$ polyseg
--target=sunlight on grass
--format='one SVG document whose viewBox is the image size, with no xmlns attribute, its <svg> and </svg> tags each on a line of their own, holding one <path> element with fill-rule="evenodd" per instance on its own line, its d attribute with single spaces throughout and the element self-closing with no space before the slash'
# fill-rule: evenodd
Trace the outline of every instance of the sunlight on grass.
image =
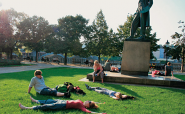
<svg viewBox="0 0 185 114">
<path fill-rule="evenodd" d="M 85 114 L 82 111 L 73 109 L 68 110 L 56 111 L 41 111 L 25 110 L 21 110 L 17 104 L 21 103 L 26 106 L 33 106 L 38 104 L 31 102 L 29 98 L 31 94 L 31 96 L 36 99 L 40 99 L 44 100 L 49 99 L 53 99 L 74 100 L 79 99 L 83 101 L 88 100 L 105 103 L 106 104 L 99 104 L 99 109 L 88 109 L 96 112 L 105 112 L 109 114 L 127 114 L 134 113 L 132 114 L 147 113 L 162 113 L 171 114 L 184 113 L 185 111 L 184 104 L 185 106 L 185 90 L 181 89 L 166 88 L 158 87 L 139 86 L 129 85 L 123 85 L 102 83 L 82 82 L 77 80 L 82 79 L 80 78 L 85 78 L 87 74 L 92 72 L 92 69 L 87 69 L 65 68 L 51 68 L 47 69 L 42 70 L 46 85 L 53 89 L 57 84 L 62 84 L 65 82 L 70 82 L 77 86 L 81 86 L 79 87 L 87 93 L 83 96 L 72 93 L 71 98 L 66 99 L 68 98 L 49 96 L 43 96 L 36 93 L 34 89 L 32 89 L 30 94 L 27 93 L 30 81 L 33 76 L 33 71 L 28 71 L 13 73 L 0 74 L 0 85 L 1 89 L 0 96 L 0 112 L 3 113 L 29 114 L 37 114 L 46 113 L 50 114 L 54 113 L 59 114 L 63 113 L 74 114 Z M 111 90 L 118 91 L 124 94 L 134 96 L 137 98 L 133 100 L 125 100 L 121 101 L 119 100 L 115 100 L 106 95 L 100 94 L 94 91 L 87 90 L 84 84 L 86 83 L 90 86 L 97 86 L 106 88 Z"/>
</svg>

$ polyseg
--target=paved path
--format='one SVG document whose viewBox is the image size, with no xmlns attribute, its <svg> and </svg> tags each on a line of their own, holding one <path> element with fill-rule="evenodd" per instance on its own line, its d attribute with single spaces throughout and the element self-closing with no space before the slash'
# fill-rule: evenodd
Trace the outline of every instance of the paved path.
<svg viewBox="0 0 185 114">
<path fill-rule="evenodd" d="M 42 69 L 49 68 L 60 67 L 64 67 L 79 68 L 92 69 L 92 67 L 80 66 L 68 64 L 70 65 L 66 65 L 60 64 L 59 65 L 55 63 L 50 63 L 38 62 L 40 63 L 30 62 L 32 63 L 25 61 L 24 61 L 21 63 L 28 64 L 34 64 L 36 65 L 29 66 L 25 66 L 9 67 L 0 67 L 0 74 L 5 73 L 10 73 L 17 72 L 26 71 L 33 70 Z M 185 72 L 181 73 L 182 72 L 174 72 L 174 74 L 185 75 Z"/>
<path fill-rule="evenodd" d="M 0 67 L 0 74 L 5 73 L 11 73 L 16 72 L 27 71 L 32 70 L 43 69 L 47 68 L 62 67 L 66 67 L 77 68 L 81 68 L 92 69 L 92 67 L 88 67 L 76 66 L 72 65 L 74 66 L 68 65 L 64 65 L 58 64 L 60 65 L 53 63 L 39 63 L 31 62 L 31 64 L 35 64 L 36 65 L 27 66 L 23 66 L 9 67 Z M 30 62 L 29 62 L 23 62 L 21 63 L 30 64 Z"/>
</svg>

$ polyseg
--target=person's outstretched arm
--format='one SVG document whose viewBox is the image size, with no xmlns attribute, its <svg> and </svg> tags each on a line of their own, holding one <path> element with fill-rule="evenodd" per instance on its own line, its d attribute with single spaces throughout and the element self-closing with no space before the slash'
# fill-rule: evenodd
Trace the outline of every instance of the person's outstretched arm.
<svg viewBox="0 0 185 114">
<path fill-rule="evenodd" d="M 119 98 L 112 96 L 113 99 L 119 100 Z M 111 96 L 110 95 L 110 97 L 111 97 Z"/>
<path fill-rule="evenodd" d="M 171 71 L 172 77 L 175 77 L 173 75 L 173 71 Z"/>
<path fill-rule="evenodd" d="M 107 114 L 108 113 L 104 113 L 92 112 L 91 110 L 91 113 L 103 114 Z"/>
<path fill-rule="evenodd" d="M 33 87 L 29 87 L 28 89 L 28 93 L 30 93 L 30 92 L 32 88 Z"/>
</svg>

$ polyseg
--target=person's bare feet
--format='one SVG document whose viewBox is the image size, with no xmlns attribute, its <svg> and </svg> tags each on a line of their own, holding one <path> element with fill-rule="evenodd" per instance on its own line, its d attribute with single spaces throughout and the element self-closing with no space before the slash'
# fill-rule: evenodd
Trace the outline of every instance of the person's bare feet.
<svg viewBox="0 0 185 114">
<path fill-rule="evenodd" d="M 19 107 L 22 109 L 26 109 L 25 105 L 24 107 L 21 103 L 19 103 Z"/>
<path fill-rule="evenodd" d="M 34 99 L 30 96 L 31 101 L 33 102 L 37 102 L 38 101 Z"/>
</svg>

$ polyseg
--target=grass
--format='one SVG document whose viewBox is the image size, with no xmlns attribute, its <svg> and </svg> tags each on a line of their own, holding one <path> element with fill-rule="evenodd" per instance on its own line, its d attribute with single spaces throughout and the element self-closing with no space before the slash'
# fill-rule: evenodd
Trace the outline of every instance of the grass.
<svg viewBox="0 0 185 114">
<path fill-rule="evenodd" d="M 175 77 L 176 77 L 184 81 L 185 81 L 185 76 L 183 75 L 175 75 Z"/>
<path fill-rule="evenodd" d="M 139 86 L 129 85 L 107 84 L 103 83 L 103 84 L 99 83 L 85 82 L 77 81 L 85 77 L 88 73 L 92 72 L 92 69 L 63 68 L 50 68 L 48 69 L 42 69 L 42 70 L 46 85 L 52 88 L 59 84 L 66 82 L 70 82 L 79 87 L 87 93 L 83 96 L 81 95 L 77 95 L 72 93 L 71 98 L 56 97 L 50 96 L 43 96 L 38 94 L 37 95 L 33 87 L 30 94 L 27 93 L 28 88 L 30 81 L 33 76 L 34 71 L 27 71 L 14 73 L 10 73 L 0 74 L 0 85 L 1 89 L 0 96 L 0 113 L 3 114 L 7 113 L 24 114 L 54 114 L 52 113 L 61 114 L 86 114 L 79 110 L 74 109 L 57 111 L 43 111 L 37 110 L 39 111 L 29 110 L 21 110 L 17 104 L 21 103 L 26 106 L 34 106 L 38 104 L 30 102 L 29 95 L 36 99 L 46 100 L 47 99 L 53 99 L 74 100 L 79 99 L 83 101 L 90 100 L 104 103 L 106 104 L 99 104 L 99 109 L 88 109 L 96 112 L 105 112 L 109 114 L 143 114 L 147 113 L 164 114 L 181 114 L 185 113 L 185 90 L 181 89 L 167 88 L 157 87 Z M 124 101 L 115 100 L 106 95 L 100 94 L 94 91 L 87 90 L 84 84 L 86 83 L 90 86 L 98 86 L 106 88 L 112 90 L 118 91 L 125 94 L 137 97 L 135 100 L 122 100 Z"/>
<path fill-rule="evenodd" d="M 22 64 L 22 63 L 19 65 L 8 65 L 0 66 L 1 67 L 10 67 L 23 66 L 30 66 L 35 64 Z"/>
</svg>

